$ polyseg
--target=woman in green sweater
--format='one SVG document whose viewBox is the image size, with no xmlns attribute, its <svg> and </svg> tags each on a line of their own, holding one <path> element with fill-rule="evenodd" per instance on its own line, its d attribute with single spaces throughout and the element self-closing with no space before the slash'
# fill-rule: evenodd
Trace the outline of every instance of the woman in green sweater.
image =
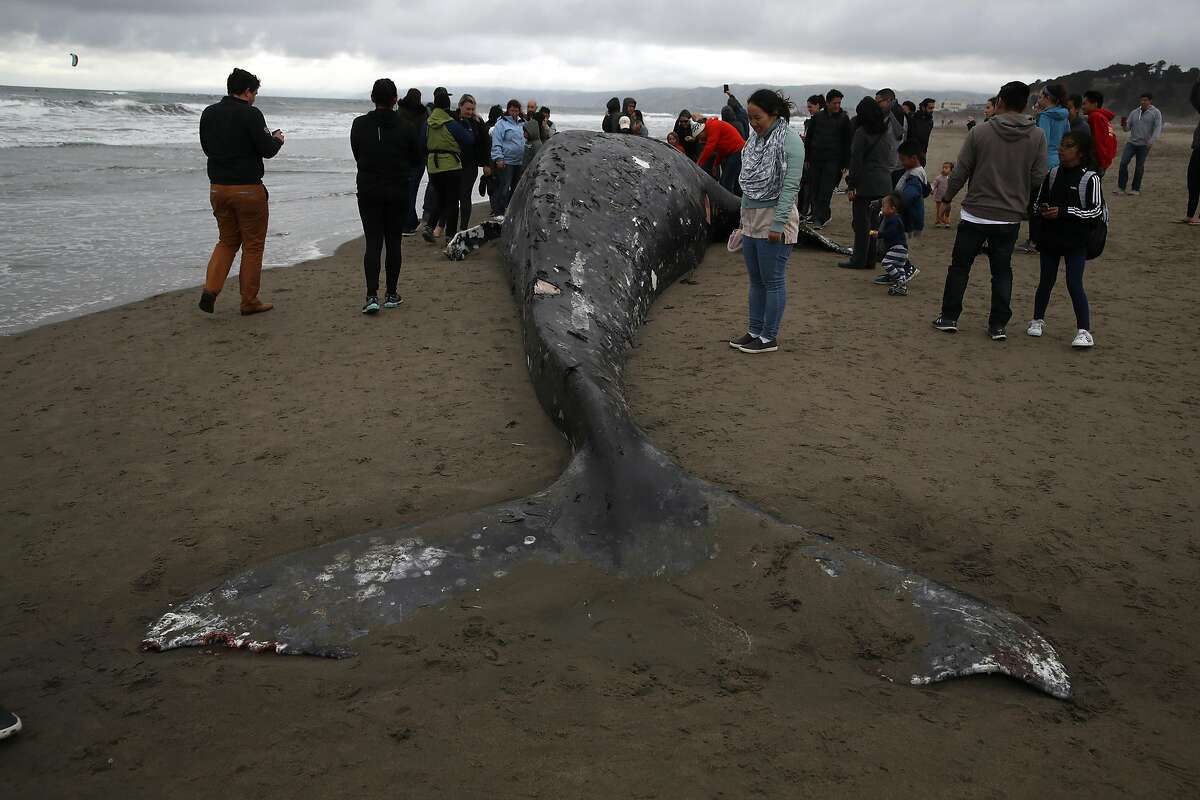
<svg viewBox="0 0 1200 800">
<path fill-rule="evenodd" d="M 743 193 L 741 207 L 742 249 L 749 277 L 749 324 L 747 334 L 729 342 L 731 347 L 750 354 L 773 352 L 778 349 L 778 334 L 786 303 L 786 273 L 788 261 L 798 235 L 799 219 L 796 200 L 803 170 L 804 146 L 800 135 L 789 125 L 792 103 L 779 92 L 762 88 L 750 96 L 746 104 L 751 131 L 742 153 L 742 170 L 739 182 Z"/>
</svg>

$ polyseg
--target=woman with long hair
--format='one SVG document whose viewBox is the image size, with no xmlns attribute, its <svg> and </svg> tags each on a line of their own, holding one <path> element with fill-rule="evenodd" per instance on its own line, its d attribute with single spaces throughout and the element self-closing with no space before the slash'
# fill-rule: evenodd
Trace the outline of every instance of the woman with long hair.
<svg viewBox="0 0 1200 800">
<path fill-rule="evenodd" d="M 796 202 L 804 160 L 804 145 L 799 135 L 789 124 L 793 106 L 789 99 L 777 91 L 761 88 L 748 98 L 747 107 L 751 131 L 742 153 L 742 166 L 739 181 L 742 191 L 741 212 L 742 250 L 749 277 L 747 334 L 729 341 L 731 347 L 750 354 L 778 351 L 778 335 L 786 304 L 786 271 L 791 252 L 798 236 L 799 220 Z"/>
<path fill-rule="evenodd" d="M 854 244 L 852 254 L 849 259 L 839 262 L 838 266 L 846 268 L 867 269 L 872 268 L 874 259 L 871 249 L 871 204 L 878 201 L 892 190 L 891 171 L 891 146 L 889 124 L 886 113 L 872 97 L 864 97 L 856 107 L 855 130 L 852 141 L 849 168 L 846 179 L 847 187 L 847 199 L 852 203 L 852 225 L 854 233 Z"/>
</svg>

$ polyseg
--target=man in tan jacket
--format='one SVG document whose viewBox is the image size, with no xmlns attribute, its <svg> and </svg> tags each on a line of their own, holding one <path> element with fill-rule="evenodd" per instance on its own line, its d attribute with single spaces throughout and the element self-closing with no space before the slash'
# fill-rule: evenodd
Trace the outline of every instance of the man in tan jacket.
<svg viewBox="0 0 1200 800">
<path fill-rule="evenodd" d="M 1025 112 L 1030 92 L 1028 84 L 1012 81 L 1001 88 L 994 117 L 968 132 L 943 199 L 949 203 L 964 185 L 968 185 L 945 284 L 941 314 L 932 324 L 939 330 L 951 333 L 956 331 L 972 264 L 986 243 L 992 278 L 991 308 L 988 321 L 988 334 L 995 341 L 1006 339 L 1005 327 L 1011 318 L 1012 269 L 1011 260 L 1021 221 L 1026 218 L 1034 189 L 1040 186 L 1047 172 L 1047 144 L 1043 133 Z"/>
</svg>

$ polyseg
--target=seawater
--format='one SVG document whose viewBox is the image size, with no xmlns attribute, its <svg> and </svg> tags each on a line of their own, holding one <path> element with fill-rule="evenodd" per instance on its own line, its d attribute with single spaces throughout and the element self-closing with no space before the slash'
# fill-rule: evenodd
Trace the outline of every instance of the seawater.
<svg viewBox="0 0 1200 800">
<path fill-rule="evenodd" d="M 208 199 L 206 161 L 198 142 L 199 116 L 205 106 L 220 99 L 218 95 L 88 91 L 0 87 L 0 332 L 8 334 L 200 283 L 217 233 Z M 281 267 L 330 253 L 340 244 L 361 234 L 355 197 L 355 166 L 348 143 L 352 118 L 371 109 L 366 101 L 261 96 L 256 103 L 270 127 L 284 129 L 288 140 L 278 156 L 266 162 L 265 182 L 270 193 L 270 224 L 264 266 Z M 558 130 L 599 129 L 602 112 L 553 113 Z M 674 119 L 671 114 L 646 114 L 651 134 L 664 137 Z M 345 277 L 350 282 L 362 281 L 357 273 Z"/>
</svg>

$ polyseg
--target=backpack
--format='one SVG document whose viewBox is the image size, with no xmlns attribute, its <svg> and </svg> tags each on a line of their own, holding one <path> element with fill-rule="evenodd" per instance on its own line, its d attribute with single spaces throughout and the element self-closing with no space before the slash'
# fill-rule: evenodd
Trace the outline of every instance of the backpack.
<svg viewBox="0 0 1200 800">
<path fill-rule="evenodd" d="M 1100 216 L 1092 222 L 1089 228 L 1085 248 L 1085 258 L 1090 261 L 1102 256 L 1106 243 L 1110 216 L 1107 204 L 1102 195 L 1100 199 L 1102 211 Z M 1086 205 L 1086 188 L 1092 176 L 1097 175 L 1093 170 L 1085 170 L 1078 186 L 1078 190 L 1081 209 Z M 1041 218 L 1035 214 L 1030 216 L 1030 227 L 1033 239 L 1037 241 L 1040 237 L 1040 224 Z M 1053 187 L 1060 167 L 1056 166 L 1050 170 L 1048 177 L 1048 186 Z"/>
</svg>

